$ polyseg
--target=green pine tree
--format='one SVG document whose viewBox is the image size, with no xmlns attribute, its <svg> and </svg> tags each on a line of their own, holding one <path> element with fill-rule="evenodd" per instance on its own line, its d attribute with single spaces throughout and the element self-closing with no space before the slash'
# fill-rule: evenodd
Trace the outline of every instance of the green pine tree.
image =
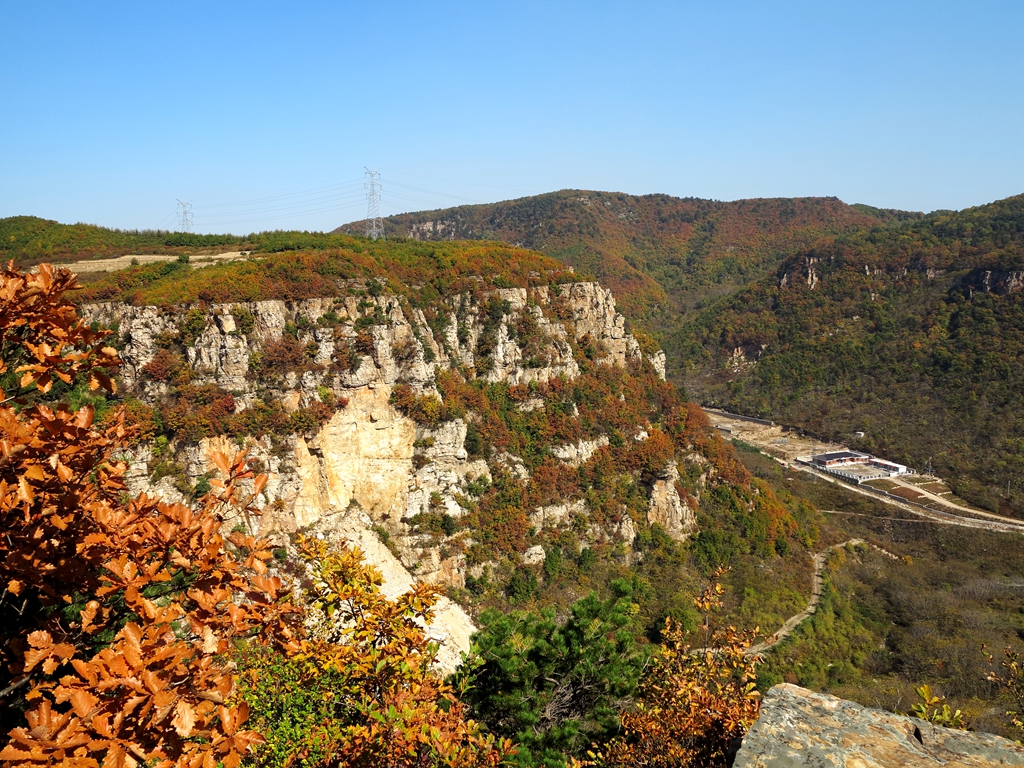
<svg viewBox="0 0 1024 768">
<path fill-rule="evenodd" d="M 497 735 L 514 739 L 518 744 L 514 762 L 523 768 L 562 768 L 568 757 L 581 755 L 593 743 L 604 743 L 619 731 L 619 713 L 634 690 L 648 655 L 637 645 L 636 604 L 632 602 L 632 587 L 626 580 L 613 581 L 614 596 L 602 602 L 594 593 L 574 604 L 563 624 L 557 621 L 553 610 L 501 613 L 492 609 L 481 614 L 482 630 L 473 637 L 477 663 L 467 665 L 457 674 L 468 688 L 465 698 L 475 716 Z"/>
</svg>

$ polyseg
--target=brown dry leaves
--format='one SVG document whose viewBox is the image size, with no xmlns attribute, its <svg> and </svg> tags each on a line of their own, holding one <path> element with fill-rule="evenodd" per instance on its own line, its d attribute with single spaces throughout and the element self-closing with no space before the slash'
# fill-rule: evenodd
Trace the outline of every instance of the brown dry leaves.
<svg viewBox="0 0 1024 768">
<path fill-rule="evenodd" d="M 614 741 L 590 763 L 625 768 L 677 768 L 681 766 L 725 766 L 743 734 L 758 717 L 761 698 L 755 687 L 757 658 L 746 655 L 758 631 L 741 632 L 732 627 L 713 627 L 710 616 L 721 608 L 722 586 L 716 581 L 693 601 L 704 620 L 698 649 L 689 644 L 695 638 L 670 619 L 666 621 L 661 654 L 638 690 L 639 701 L 635 710 L 622 714 L 624 736 Z M 719 579 L 723 572 L 714 574 Z"/>
<path fill-rule="evenodd" d="M 259 735 L 243 729 L 248 708 L 234 702 L 235 680 L 223 657 L 234 638 L 249 637 L 287 647 L 291 643 L 295 609 L 282 596 L 280 583 L 265 572 L 270 553 L 265 542 L 237 534 L 231 537 L 236 558 L 219 532 L 224 512 L 232 506 L 256 515 L 256 493 L 241 494 L 240 485 L 263 485 L 246 467 L 243 453 L 218 461 L 224 475 L 197 510 L 144 497 L 127 501 L 123 479 L 126 465 L 113 459 L 131 437 L 121 418 L 103 430 L 93 424 L 93 410 L 28 404 L 26 394 L 50 392 L 55 379 L 68 383 L 86 374 L 92 387 L 114 388 L 108 371 L 117 364 L 116 351 L 101 344 L 107 333 L 83 325 L 64 293 L 78 286 L 69 272 L 43 265 L 37 275 L 20 274 L 9 265 L 0 275 L 0 375 L 16 379 L 14 394 L 0 393 L 0 536 L 0 583 L 7 587 L 0 601 L 3 644 L 2 688 L 27 684 L 27 724 L 13 729 L 0 757 L 6 766 L 191 766 L 236 765 Z M 53 608 L 81 606 L 63 614 Z"/>
</svg>

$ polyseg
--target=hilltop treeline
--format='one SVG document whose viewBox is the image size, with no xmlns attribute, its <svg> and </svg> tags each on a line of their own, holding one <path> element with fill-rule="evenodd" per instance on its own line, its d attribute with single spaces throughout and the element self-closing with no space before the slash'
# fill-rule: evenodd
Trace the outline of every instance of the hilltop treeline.
<svg viewBox="0 0 1024 768">
<path fill-rule="evenodd" d="M 18 216 L 0 219 L 0 256 L 5 262 L 12 259 L 20 266 L 30 266 L 44 261 L 57 262 L 113 257 L 134 254 L 159 254 L 180 255 L 238 250 L 257 253 L 275 253 L 287 251 L 319 251 L 352 247 L 353 243 L 364 239 L 328 233 L 300 231 L 268 231 L 244 235 L 210 234 L 157 230 L 122 230 L 81 223 L 70 225 L 30 216 Z"/>
<path fill-rule="evenodd" d="M 130 267 L 95 280 L 80 297 L 84 301 L 120 300 L 135 304 L 167 305 L 200 302 L 215 303 L 338 296 L 355 284 L 377 296 L 383 289 L 427 303 L 447 294 L 488 289 L 550 285 L 579 280 L 580 276 L 552 258 L 499 243 L 453 243 L 379 242 L 334 235 L 331 248 L 315 249 L 283 248 L 271 258 L 252 257 L 242 261 L 213 264 L 194 271 L 185 260 Z"/>
<path fill-rule="evenodd" d="M 501 240 L 541 251 L 596 276 L 603 284 L 612 289 L 628 316 L 661 327 L 702 300 L 707 293 L 713 295 L 750 281 L 777 265 L 780 259 L 824 235 L 880 222 L 878 217 L 831 198 L 758 199 L 728 202 L 660 195 L 635 195 L 579 190 L 562 191 L 498 203 L 396 215 L 383 220 L 388 236 L 411 237 L 429 241 L 463 239 Z M 336 232 L 361 232 L 361 223 L 340 227 Z"/>
</svg>

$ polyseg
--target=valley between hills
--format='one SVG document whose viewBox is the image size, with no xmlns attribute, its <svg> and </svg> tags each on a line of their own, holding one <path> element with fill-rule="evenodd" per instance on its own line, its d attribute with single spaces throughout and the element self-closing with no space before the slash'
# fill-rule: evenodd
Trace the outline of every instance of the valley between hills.
<svg viewBox="0 0 1024 768">
<path fill-rule="evenodd" d="M 1021 519 L 1024 502 L 1015 481 L 1024 463 L 1024 428 L 1018 402 L 1024 386 L 1024 197 L 961 212 L 909 213 L 820 199 L 720 202 L 567 191 L 515 201 L 385 218 L 387 242 L 361 238 L 358 222 L 331 234 L 274 232 L 242 237 L 109 230 L 24 217 L 0 220 L 0 250 L 18 266 L 123 259 L 114 271 L 82 271 L 76 309 L 96 329 L 108 329 L 120 361 L 117 395 L 99 395 L 82 380 L 58 381 L 43 399 L 93 407 L 100 423 L 123 407 L 135 435 L 127 449 L 126 491 L 195 506 L 221 476 L 215 455 L 244 448 L 254 469 L 265 474 L 259 518 L 229 517 L 224 528 L 272 537 L 275 569 L 300 578 L 298 534 L 354 542 L 383 573 L 389 598 L 424 580 L 444 591 L 430 626 L 443 668 L 454 670 L 476 634 L 487 667 L 466 699 L 471 712 L 494 733 L 517 741 L 519 765 L 558 765 L 616 733 L 618 708 L 633 695 L 646 650 L 663 641 L 666 618 L 689 630 L 701 625 L 691 600 L 723 565 L 724 621 L 769 636 L 785 624 L 786 636 L 766 648 L 757 681 L 761 691 L 784 681 L 898 712 L 910 712 L 916 687 L 928 683 L 976 729 L 1011 736 L 1005 691 L 992 683 L 982 647 L 1020 646 L 1024 635 L 1024 563 L 1020 531 L 964 528 L 781 464 L 769 440 L 726 434 L 691 399 L 768 419 L 921 468 L 929 458 L 949 490 L 985 514 Z M 600 688 L 585 714 L 536 725 L 584 662 L 537 657 L 541 678 L 531 679 L 500 650 L 520 643 L 551 644 L 581 618 L 600 623 L 621 645 L 621 665 L 587 680 Z"/>
</svg>

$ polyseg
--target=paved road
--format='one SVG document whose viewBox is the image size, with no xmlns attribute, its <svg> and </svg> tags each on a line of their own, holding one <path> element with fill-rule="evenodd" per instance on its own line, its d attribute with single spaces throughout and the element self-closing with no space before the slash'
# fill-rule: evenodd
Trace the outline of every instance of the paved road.
<svg viewBox="0 0 1024 768">
<path fill-rule="evenodd" d="M 839 485 L 849 492 L 857 493 L 909 512 L 918 516 L 938 523 L 998 532 L 1024 534 L 1024 521 L 1017 520 L 988 513 L 981 513 L 963 508 L 957 508 L 974 515 L 984 514 L 984 518 L 970 517 L 943 511 L 919 507 L 913 504 L 900 502 L 890 497 L 881 495 L 856 486 L 845 483 L 837 478 L 817 471 L 807 466 L 787 462 L 772 456 L 790 470 L 807 472 L 820 479 Z"/>
<path fill-rule="evenodd" d="M 932 503 L 941 504 L 947 511 L 921 508 L 911 503 L 905 503 L 844 482 L 833 476 L 815 470 L 796 461 L 797 456 L 836 450 L 850 450 L 845 446 L 826 444 L 784 430 L 782 426 L 775 424 L 770 426 L 745 419 L 741 420 L 730 414 L 712 409 L 704 409 L 714 426 L 729 429 L 732 435 L 762 450 L 766 455 L 791 470 L 806 472 L 826 481 L 836 483 L 851 492 L 861 494 L 899 508 L 932 522 L 1006 533 L 1024 533 L 1024 521 L 966 507 L 930 493 L 913 484 L 906 485 L 927 496 Z"/>
<path fill-rule="evenodd" d="M 891 478 L 903 487 L 909 488 L 926 497 L 930 502 L 940 504 L 962 513 L 993 520 L 1019 524 L 1021 521 L 1001 515 L 954 503 L 948 499 L 925 489 L 919 485 L 910 482 L 899 477 Z"/>
</svg>

